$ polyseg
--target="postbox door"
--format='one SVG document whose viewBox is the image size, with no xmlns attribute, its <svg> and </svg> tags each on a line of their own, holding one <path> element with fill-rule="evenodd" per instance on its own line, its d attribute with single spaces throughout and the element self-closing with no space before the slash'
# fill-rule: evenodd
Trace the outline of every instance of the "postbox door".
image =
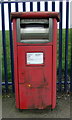
<svg viewBox="0 0 72 120">
<path fill-rule="evenodd" d="M 18 66 L 19 82 L 19 89 L 20 103 L 20 107 L 21 109 L 36 108 L 40 108 L 48 106 L 46 105 L 51 105 L 51 98 L 52 82 L 52 46 L 18 46 Z"/>
</svg>

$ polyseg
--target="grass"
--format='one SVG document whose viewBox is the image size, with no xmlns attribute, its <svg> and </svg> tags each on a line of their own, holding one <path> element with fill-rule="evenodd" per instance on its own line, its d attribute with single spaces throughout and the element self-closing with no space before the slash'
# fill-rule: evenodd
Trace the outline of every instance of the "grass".
<svg viewBox="0 0 72 120">
<path fill-rule="evenodd" d="M 9 35 L 9 31 L 7 31 L 5 32 L 6 38 L 6 44 L 7 58 L 7 66 L 8 76 L 8 80 L 11 81 L 11 65 L 10 52 L 10 42 Z M 65 31 L 67 30 L 63 29 L 62 32 L 62 69 L 63 73 L 65 69 Z M 71 58 L 71 44 L 70 33 L 71 29 L 69 29 L 69 34 L 68 47 L 68 71 L 70 74 L 70 70 Z M 4 60 L 3 55 L 3 53 L 2 56 L 2 78 L 4 82 L 4 65 L 3 58 Z M 58 66 L 58 59 L 59 61 L 58 57 L 59 58 L 58 54 L 59 52 L 58 47 L 59 49 L 59 41 L 58 39 L 57 42 L 57 68 Z M 59 30 L 58 32 L 58 37 L 59 35 Z M 1 37 L 1 33 L 0 31 L 0 35 Z M 59 39 L 59 37 L 57 38 Z"/>
<path fill-rule="evenodd" d="M 64 28 L 62 31 L 62 69 L 64 72 L 65 66 L 65 43 L 66 35 L 65 37 L 66 33 L 66 30 Z M 69 29 L 68 32 L 69 33 L 68 36 L 68 71 L 70 74 L 70 70 L 71 58 L 71 38 L 70 37 L 71 29 Z M 58 59 L 59 61 L 58 57 L 59 58 L 58 54 L 59 55 L 58 51 L 59 53 L 59 32 L 58 30 L 58 35 L 57 48 L 57 68 L 58 66 Z"/>
<path fill-rule="evenodd" d="M 8 80 L 11 81 L 11 65 L 10 52 L 10 42 L 9 35 L 9 31 L 7 31 L 5 32 L 6 38 L 6 50 L 7 52 L 6 53 L 7 57 L 6 55 L 7 59 L 7 66 L 8 76 Z M 2 54 L 2 78 L 4 82 L 4 61 L 3 58 L 4 60 L 3 56 Z"/>
</svg>

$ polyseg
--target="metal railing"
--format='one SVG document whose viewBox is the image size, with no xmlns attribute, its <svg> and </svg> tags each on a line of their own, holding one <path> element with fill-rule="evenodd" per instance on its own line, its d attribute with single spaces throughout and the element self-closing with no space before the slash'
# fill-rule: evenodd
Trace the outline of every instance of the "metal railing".
<svg viewBox="0 0 72 120">
<path fill-rule="evenodd" d="M 15 3 L 15 11 L 18 12 L 18 3 L 22 2 L 21 3 L 23 4 L 23 10 L 25 13 L 26 9 L 26 2 L 20 1 L 21 2 L 4 2 L 0 3 L 1 5 L 2 21 L 2 38 L 3 52 L 4 68 L 4 76 L 5 82 L 2 82 L 2 85 L 5 85 L 6 93 L 8 90 L 8 86 L 11 85 L 12 87 L 12 91 L 14 91 L 14 72 L 13 68 L 14 70 L 13 54 L 13 48 L 12 33 L 12 28 L 10 19 L 11 5 L 13 3 Z M 69 32 L 68 34 L 69 18 L 69 2 L 66 2 L 66 22 L 65 37 L 65 61 L 64 74 L 64 78 L 62 78 L 62 43 L 63 45 L 62 41 L 63 37 L 62 33 L 62 29 L 63 13 L 63 2 L 59 2 L 59 9 L 60 15 L 59 30 L 59 48 L 58 53 L 59 57 L 58 62 L 58 82 L 57 80 L 58 90 L 61 91 L 62 91 L 62 87 L 64 84 L 64 91 L 66 91 L 70 89 L 72 92 L 72 54 L 71 57 L 71 68 L 70 72 L 71 72 L 70 76 L 70 80 L 68 80 L 68 44 L 69 36 L 68 38 Z M 10 50 L 11 66 L 11 82 L 8 82 L 8 71 L 7 66 L 8 68 L 7 63 L 7 58 L 6 43 L 5 25 L 5 21 L 4 16 L 5 16 L 4 9 L 4 4 L 8 3 L 6 4 L 8 4 L 8 8 L 9 24 L 9 34 L 10 46 Z M 44 3 L 45 11 L 48 11 L 48 1 L 47 1 L 45 2 Z M 30 2 L 30 11 L 33 11 L 33 2 Z M 37 11 L 40 11 L 40 2 L 37 2 Z M 55 2 L 52 2 L 52 11 L 55 11 Z M 71 49 L 71 54 L 72 52 L 72 47 Z"/>
</svg>

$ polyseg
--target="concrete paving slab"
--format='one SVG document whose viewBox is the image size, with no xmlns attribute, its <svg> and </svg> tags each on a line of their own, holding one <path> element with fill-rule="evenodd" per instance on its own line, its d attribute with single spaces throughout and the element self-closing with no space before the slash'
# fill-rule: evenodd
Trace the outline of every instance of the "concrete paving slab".
<svg viewBox="0 0 72 120">
<path fill-rule="evenodd" d="M 39 110 L 23 110 L 22 112 L 18 110 L 15 106 L 15 98 L 13 94 L 11 94 L 5 95 L 4 93 L 2 100 L 2 118 L 70 118 L 70 94 L 59 94 L 58 92 L 57 99 L 57 104 L 55 109 L 53 110 L 49 109 Z"/>
</svg>

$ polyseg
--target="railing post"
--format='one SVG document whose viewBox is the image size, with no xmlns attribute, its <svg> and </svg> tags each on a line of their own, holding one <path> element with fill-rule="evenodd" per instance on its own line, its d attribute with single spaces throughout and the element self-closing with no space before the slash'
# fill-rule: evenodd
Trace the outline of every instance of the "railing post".
<svg viewBox="0 0 72 120">
<path fill-rule="evenodd" d="M 37 11 L 40 11 L 40 2 L 37 2 Z"/>
<path fill-rule="evenodd" d="M 69 16 L 69 2 L 66 2 L 66 34 L 65 47 L 65 78 L 64 87 L 65 93 L 67 91 L 67 87 L 68 75 L 68 28 Z"/>
<path fill-rule="evenodd" d="M 62 9 L 63 3 L 61 1 L 59 6 L 60 8 L 59 9 L 60 13 L 60 17 L 59 28 L 59 71 L 58 72 L 60 73 L 58 73 L 59 87 L 59 92 L 61 92 L 62 88 Z"/>
<path fill-rule="evenodd" d="M 18 12 L 18 2 L 15 3 L 16 12 Z"/>
<path fill-rule="evenodd" d="M 26 10 L 26 5 L 24 1 L 23 3 L 23 12 L 27 11 Z"/>
<path fill-rule="evenodd" d="M 55 11 L 55 2 L 52 2 L 52 11 Z"/>
<path fill-rule="evenodd" d="M 45 2 L 45 11 L 48 11 L 48 2 Z"/>
<path fill-rule="evenodd" d="M 4 62 L 4 66 L 5 80 L 5 84 L 6 92 L 8 92 L 8 77 L 7 66 L 7 62 L 6 49 L 6 41 L 5 30 L 5 26 L 4 13 L 4 3 L 1 3 L 1 7 L 2 17 L 2 37 L 3 51 Z"/>
<path fill-rule="evenodd" d="M 9 19 L 9 31 L 10 43 L 10 50 L 11 62 L 11 72 L 12 84 L 12 90 L 14 93 L 14 63 L 13 59 L 14 61 L 13 56 L 13 47 L 12 34 L 12 30 L 10 17 L 11 9 L 11 3 L 9 1 L 8 5 L 8 9 Z"/>
<path fill-rule="evenodd" d="M 33 9 L 33 2 L 30 2 L 30 10 L 32 13 Z"/>
</svg>

